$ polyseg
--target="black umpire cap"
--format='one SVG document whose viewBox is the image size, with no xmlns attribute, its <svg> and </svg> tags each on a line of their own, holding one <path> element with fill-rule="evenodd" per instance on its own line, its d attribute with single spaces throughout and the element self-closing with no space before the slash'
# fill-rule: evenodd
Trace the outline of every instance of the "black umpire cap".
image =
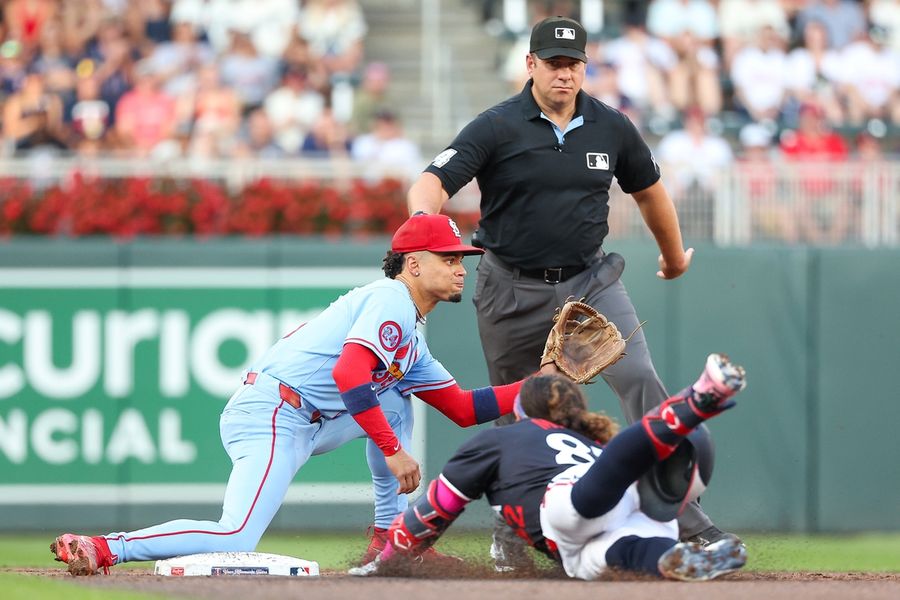
<svg viewBox="0 0 900 600">
<path fill-rule="evenodd" d="M 587 63 L 587 57 L 585 52 L 586 44 L 586 32 L 579 22 L 572 19 L 560 16 L 555 16 L 543 20 L 533 27 L 530 40 L 530 52 L 545 60 L 558 56 L 562 56 L 574 58 Z"/>
</svg>

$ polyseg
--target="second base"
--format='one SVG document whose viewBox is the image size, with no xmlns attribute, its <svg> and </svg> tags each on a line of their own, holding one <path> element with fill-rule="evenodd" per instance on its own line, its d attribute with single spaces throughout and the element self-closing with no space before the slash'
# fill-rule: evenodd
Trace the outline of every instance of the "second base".
<svg viewBox="0 0 900 600">
<path fill-rule="evenodd" d="M 254 576 L 262 575 L 307 577 L 319 575 L 319 567 L 317 562 L 282 555 L 250 552 L 215 552 L 181 556 L 155 562 L 154 574 L 164 576 Z"/>
</svg>

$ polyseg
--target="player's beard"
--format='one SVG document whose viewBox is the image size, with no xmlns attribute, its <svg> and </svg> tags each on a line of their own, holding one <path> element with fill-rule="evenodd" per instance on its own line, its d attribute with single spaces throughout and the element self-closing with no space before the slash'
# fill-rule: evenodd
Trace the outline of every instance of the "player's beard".
<svg viewBox="0 0 900 600">
<path fill-rule="evenodd" d="M 455 293 L 457 294 L 453 294 L 448 298 L 448 302 L 456 303 L 460 303 L 462 299 L 462 293 Z"/>
</svg>

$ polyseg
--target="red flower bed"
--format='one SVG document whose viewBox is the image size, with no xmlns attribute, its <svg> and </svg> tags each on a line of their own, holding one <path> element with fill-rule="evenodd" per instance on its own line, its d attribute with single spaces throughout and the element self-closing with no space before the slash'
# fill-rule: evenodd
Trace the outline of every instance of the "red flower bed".
<svg viewBox="0 0 900 600">
<path fill-rule="evenodd" d="M 387 180 L 374 183 L 356 181 L 330 186 L 318 181 L 279 181 L 261 179 L 232 194 L 223 183 L 207 180 L 181 180 L 158 178 L 100 179 L 77 173 L 64 183 L 40 189 L 26 180 L 0 180 L 0 235 L 105 236 L 126 239 L 138 236 L 193 235 L 205 236 L 226 235 L 263 236 L 277 234 L 390 235 L 407 217 L 405 189 L 399 181 Z M 462 230 L 471 231 L 477 222 L 478 214 L 452 214 Z"/>
</svg>

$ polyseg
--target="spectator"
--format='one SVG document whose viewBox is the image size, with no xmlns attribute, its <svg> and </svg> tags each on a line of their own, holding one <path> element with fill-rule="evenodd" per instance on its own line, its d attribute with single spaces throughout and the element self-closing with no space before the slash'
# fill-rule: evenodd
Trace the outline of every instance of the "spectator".
<svg viewBox="0 0 900 600">
<path fill-rule="evenodd" d="M 75 101 L 75 91 L 76 79 L 72 59 L 66 54 L 62 44 L 61 26 L 58 19 L 54 19 L 44 24 L 37 53 L 31 68 L 41 74 L 44 80 L 46 91 L 57 95 L 61 98 L 64 108 L 64 114 L 68 114 L 69 110 Z"/>
<path fill-rule="evenodd" d="M 311 52 L 324 64 L 333 80 L 355 79 L 363 57 L 363 40 L 368 28 L 361 9 L 355 0 L 307 0 L 299 19 L 299 31 L 301 36 L 309 42 Z"/>
<path fill-rule="evenodd" d="M 759 32 L 764 27 L 771 27 L 782 40 L 790 40 L 790 30 L 784 8 L 780 0 L 721 0 L 718 7 L 721 36 L 723 61 L 726 69 L 730 69 L 734 57 L 740 49 L 747 45 L 756 43 L 759 38 Z"/>
<path fill-rule="evenodd" d="M 61 150 L 66 149 L 63 119 L 63 106 L 58 96 L 46 92 L 42 76 L 36 72 L 30 72 L 25 77 L 21 90 L 11 95 L 6 101 L 3 107 L 3 135 L 6 146 L 14 149 L 15 153 L 29 153 L 33 151 L 44 151 L 50 149 Z"/>
<path fill-rule="evenodd" d="M 172 145 L 163 143 L 175 140 L 177 117 L 175 100 L 160 91 L 160 78 L 153 70 L 153 66 L 146 59 L 135 66 L 136 83 L 133 89 L 122 96 L 115 109 L 116 133 L 121 148 L 127 156 L 144 157 L 169 153 Z"/>
<path fill-rule="evenodd" d="M 30 49 L 36 47 L 41 37 L 45 24 L 55 18 L 57 13 L 57 2 L 53 0 L 8 0 L 3 8 L 3 22 L 6 27 L 8 39 L 19 41 L 24 47 Z"/>
<path fill-rule="evenodd" d="M 355 162 L 363 164 L 363 171 L 369 179 L 397 178 L 407 182 L 413 181 L 420 174 L 422 160 L 419 148 L 414 142 L 405 137 L 397 117 L 393 112 L 384 110 L 376 114 L 371 132 L 356 137 L 352 142 L 351 155 Z"/>
<path fill-rule="evenodd" d="M 305 71 L 309 85 L 325 97 L 329 95 L 331 85 L 330 76 L 325 65 L 314 56 L 309 48 L 309 43 L 295 31 L 288 44 L 281 58 L 281 65 L 283 70 L 290 69 Z"/>
<path fill-rule="evenodd" d="M 390 74 L 388 66 L 381 62 L 372 62 L 365 68 L 361 85 L 354 95 L 354 101 L 351 122 L 352 132 L 357 133 L 362 133 L 370 131 L 376 114 L 389 109 L 387 96 L 390 80 Z"/>
<path fill-rule="evenodd" d="M 100 86 L 95 76 L 78 77 L 76 85 L 76 100 L 71 112 L 71 146 L 78 154 L 86 156 L 97 156 L 108 148 L 108 134 L 111 118 L 111 108 L 100 96 Z"/>
<path fill-rule="evenodd" d="M 869 17 L 873 25 L 884 29 L 887 33 L 889 42 L 888 45 L 895 51 L 900 52 L 900 0 L 872 0 L 869 6 Z"/>
<path fill-rule="evenodd" d="M 826 26 L 818 21 L 810 21 L 805 26 L 803 33 L 803 45 L 792 50 L 788 55 L 786 65 L 786 78 L 788 85 L 788 95 L 785 112 L 791 116 L 786 119 L 790 126 L 796 126 L 797 116 L 800 106 L 807 104 L 817 104 L 822 107 L 829 122 L 839 124 L 844 122 L 844 110 L 840 100 L 839 88 L 842 75 L 842 67 L 839 51 L 829 48 Z"/>
<path fill-rule="evenodd" d="M 275 139 L 277 144 L 286 154 L 296 155 L 313 124 L 320 116 L 325 107 L 325 100 L 322 95 L 308 85 L 306 71 L 289 68 L 283 73 L 281 86 L 269 94 L 264 101 L 264 109 L 269 120 L 276 132 Z"/>
<path fill-rule="evenodd" d="M 23 48 L 20 42 L 13 40 L 8 40 L 0 44 L 0 92 L 2 92 L 0 99 L 4 99 L 22 88 L 26 74 L 26 58 L 23 54 Z"/>
<path fill-rule="evenodd" d="M 802 32 L 810 21 L 821 21 L 825 27 L 830 48 L 840 49 L 864 34 L 866 25 L 865 15 L 860 4 L 853 0 L 812 0 L 797 14 L 796 30 Z"/>
<path fill-rule="evenodd" d="M 224 86 L 220 78 L 219 69 L 215 63 L 210 63 L 201 67 L 198 75 L 196 88 L 193 92 L 179 98 L 180 131 L 191 130 L 189 152 L 192 156 L 209 158 L 226 156 L 232 153 L 236 135 L 241 125 L 241 102 L 234 90 Z M 190 123 L 191 127 L 185 127 L 185 123 Z"/>
<path fill-rule="evenodd" d="M 792 199 L 783 194 L 778 193 L 778 176 L 775 169 L 775 150 L 772 146 L 772 136 L 766 127 L 757 123 L 750 123 L 740 128 L 739 139 L 742 151 L 735 165 L 735 173 L 737 177 L 737 193 L 749 215 L 744 221 L 749 223 L 753 239 L 771 240 L 794 243 L 798 240 L 797 225 L 792 206 Z"/>
<path fill-rule="evenodd" d="M 885 160 L 884 151 L 878 138 L 865 131 L 857 135 L 855 142 L 855 159 L 860 163 L 867 165 L 875 164 Z"/>
<path fill-rule="evenodd" d="M 625 21 L 623 35 L 610 41 L 602 50 L 603 59 L 616 67 L 618 89 L 642 112 L 651 112 L 669 119 L 675 117 L 675 110 L 668 97 L 668 77 L 677 64 L 678 59 L 671 47 L 665 42 L 648 34 L 642 22 L 633 17 Z"/>
<path fill-rule="evenodd" d="M 234 154 L 236 158 L 276 159 L 284 157 L 284 152 L 274 141 L 273 129 L 268 117 L 263 109 L 255 109 L 248 114 L 242 126 Z"/>
<path fill-rule="evenodd" d="M 616 67 L 611 63 L 605 62 L 603 63 L 591 63 L 587 68 L 583 88 L 586 92 L 606 105 L 628 114 L 629 118 L 640 128 L 640 115 L 635 115 L 636 119 L 631 116 L 633 104 L 630 98 L 623 94 L 618 84 L 618 75 Z"/>
<path fill-rule="evenodd" d="M 665 182 L 680 213 L 684 216 L 683 227 L 685 237 L 712 238 L 713 202 L 719 172 L 732 163 L 733 155 L 729 145 L 722 137 L 708 133 L 706 126 L 706 118 L 700 107 L 692 107 L 684 115 L 684 129 L 669 132 L 661 139 L 655 154 L 661 164 L 663 172 L 672 174 Z"/>
<path fill-rule="evenodd" d="M 301 148 L 301 154 L 311 157 L 339 157 L 348 155 L 351 145 L 351 140 L 345 126 L 335 118 L 333 111 L 327 107 L 320 115 L 318 119 L 314 122 L 310 131 L 307 135 Z"/>
<path fill-rule="evenodd" d="M 195 25 L 188 21 L 180 21 L 173 24 L 171 41 L 164 42 L 155 46 L 150 54 L 149 59 L 157 73 L 163 81 L 163 89 L 170 96 L 177 97 L 190 91 L 196 84 L 197 72 L 203 66 L 215 60 L 215 54 L 207 43 L 199 41 Z"/>
<path fill-rule="evenodd" d="M 280 57 L 287 47 L 296 28 L 296 24 L 300 13 L 300 3 L 296 0 L 245 0 L 244 4 L 248 9 L 242 18 L 249 18 L 251 24 L 251 38 L 255 47 L 261 55 L 274 58 Z"/>
<path fill-rule="evenodd" d="M 155 45 L 168 41 L 171 37 L 169 17 L 170 2 L 166 0 L 141 0 L 137 2 L 128 2 L 122 15 L 130 38 L 138 50 L 140 55 L 145 56 L 151 53 Z"/>
<path fill-rule="evenodd" d="M 758 38 L 752 43 L 739 50 L 734 58 L 731 71 L 731 79 L 734 85 L 736 100 L 755 122 L 766 121 L 775 122 L 780 115 L 787 90 L 787 82 L 785 76 L 786 55 L 783 49 L 784 42 L 775 29 L 769 26 L 764 26 L 758 32 Z"/>
<path fill-rule="evenodd" d="M 61 43 L 74 64 L 84 56 L 88 42 L 96 36 L 107 14 L 103 4 L 102 0 L 66 0 L 60 3 L 60 15 L 62 31 L 62 38 Z"/>
<path fill-rule="evenodd" d="M 223 83 L 234 90 L 238 96 L 245 112 L 262 105 L 265 98 L 278 82 L 278 63 L 275 59 L 259 55 L 248 34 L 242 31 L 232 30 L 232 44 L 229 50 L 222 56 L 220 63 L 221 75 Z"/>
<path fill-rule="evenodd" d="M 96 38 L 89 43 L 86 54 L 87 63 L 80 61 L 76 68 L 79 75 L 87 76 L 96 75 L 101 86 L 101 98 L 114 108 L 121 98 L 131 87 L 129 72 L 133 69 L 134 51 L 130 41 L 125 35 L 124 28 L 121 21 L 111 16 L 100 23 Z M 112 117 L 117 118 L 115 110 Z"/>
<path fill-rule="evenodd" d="M 719 34 L 716 11 L 708 0 L 652 0 L 648 10 L 648 32 L 665 40 L 675 51 L 678 61 L 671 73 L 669 94 L 673 104 L 679 110 L 685 110 L 691 106 L 699 106 L 705 115 L 715 115 L 721 111 L 722 95 L 719 77 L 720 61 L 712 45 Z"/>
<path fill-rule="evenodd" d="M 846 95 L 848 118 L 852 124 L 861 125 L 868 119 L 879 119 L 900 124 L 900 53 L 887 45 L 887 36 L 885 31 L 878 28 L 872 28 L 867 35 L 845 47 L 841 53 L 841 61 L 844 73 L 844 91 Z"/>
<path fill-rule="evenodd" d="M 786 193 L 797 199 L 794 216 L 801 241 L 812 243 L 830 242 L 834 243 L 843 240 L 849 228 L 850 218 L 849 194 L 839 186 L 839 181 L 834 172 L 834 164 L 845 162 L 848 156 L 848 148 L 842 137 L 830 130 L 821 107 L 814 104 L 804 104 L 800 109 L 797 131 L 786 131 L 782 134 L 781 151 L 788 160 L 794 162 L 799 176 L 798 185 Z"/>
</svg>

